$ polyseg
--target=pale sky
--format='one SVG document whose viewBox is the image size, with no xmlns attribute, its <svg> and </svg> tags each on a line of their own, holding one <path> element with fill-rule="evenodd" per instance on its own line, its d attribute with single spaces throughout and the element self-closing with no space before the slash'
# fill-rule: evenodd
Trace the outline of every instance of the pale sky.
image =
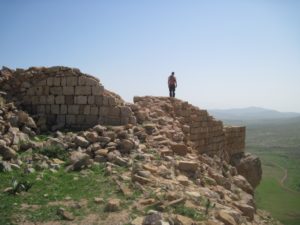
<svg viewBox="0 0 300 225">
<path fill-rule="evenodd" d="M 178 80 L 177 97 L 205 109 L 230 108 L 257 106 L 283 111 L 300 112 L 300 1 L 282 0 L 205 0 L 85 0 L 0 0 L 0 65 L 16 68 L 26 68 L 32 66 L 48 66 L 61 65 L 79 68 L 83 72 L 97 76 L 106 88 L 117 93 L 131 103 L 133 96 L 151 95 L 168 96 L 167 77 L 173 70 Z"/>
</svg>

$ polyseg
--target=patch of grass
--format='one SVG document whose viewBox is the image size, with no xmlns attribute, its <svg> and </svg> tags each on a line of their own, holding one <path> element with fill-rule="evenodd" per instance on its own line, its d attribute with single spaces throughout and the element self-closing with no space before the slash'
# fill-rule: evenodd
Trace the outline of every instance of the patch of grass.
<svg viewBox="0 0 300 225">
<path fill-rule="evenodd" d="M 32 138 L 33 141 L 39 142 L 43 142 L 48 140 L 49 136 L 50 135 L 42 134 L 41 135 L 37 135 L 33 137 Z"/>
<path fill-rule="evenodd" d="M 63 160 L 67 160 L 68 158 L 68 153 L 65 149 L 61 147 L 56 145 L 51 145 L 53 146 L 47 146 L 42 148 L 34 149 L 34 152 L 44 155 L 50 158 L 57 158 Z"/>
<path fill-rule="evenodd" d="M 88 170 L 84 173 L 72 172 L 67 173 L 62 169 L 56 173 L 46 170 L 39 173 L 25 174 L 20 170 L 7 173 L 0 173 L 0 197 L 1 201 L 0 208 L 0 224 L 2 225 L 17 223 L 15 218 L 22 216 L 31 221 L 44 221 L 57 220 L 56 211 L 59 206 L 59 202 L 64 202 L 66 197 L 70 197 L 73 201 L 78 202 L 83 199 L 86 199 L 88 203 L 86 206 L 79 209 L 74 209 L 63 206 L 70 211 L 76 216 L 85 215 L 92 212 L 96 212 L 103 213 L 103 205 L 98 205 L 93 202 L 94 197 L 100 197 L 105 200 L 111 197 L 113 197 L 121 199 L 125 207 L 131 203 L 131 199 L 127 200 L 121 193 L 119 193 L 115 184 L 109 177 L 105 176 L 105 170 L 103 166 L 95 166 Z M 33 186 L 26 192 L 16 195 L 11 195 L 7 193 L 3 193 L 3 190 L 11 185 L 12 179 L 25 180 L 33 184 Z M 23 204 L 30 206 L 35 206 L 38 208 L 32 208 L 28 207 L 25 209 L 20 206 Z M 49 205 L 50 202 L 56 202 L 59 201 L 57 205 Z"/>
<path fill-rule="evenodd" d="M 263 175 L 262 181 L 256 190 L 255 195 L 258 207 L 270 211 L 274 218 L 279 220 L 286 225 L 293 225 L 300 224 L 300 193 L 297 193 L 297 182 L 300 182 L 300 177 L 299 173 L 300 167 L 300 158 L 296 155 L 294 151 L 291 152 L 285 148 L 270 148 L 252 147 L 248 150 L 258 155 L 262 161 Z M 292 192 L 280 186 L 280 181 L 284 175 L 284 169 L 287 169 L 288 177 L 284 184 L 288 188 L 292 189 Z"/>
<path fill-rule="evenodd" d="M 295 193 L 291 192 L 285 190 L 280 187 L 277 180 L 271 177 L 265 177 L 257 189 L 255 195 L 258 206 L 260 208 L 270 211 L 274 217 L 278 219 L 283 223 L 287 225 L 299 224 L 300 219 L 300 215 L 299 211 L 300 207 L 300 194 Z"/>
<path fill-rule="evenodd" d="M 205 219 L 205 218 L 204 214 L 203 214 L 197 210 L 196 209 L 187 207 L 183 204 L 180 204 L 173 207 L 173 209 L 175 214 L 180 214 L 180 215 L 188 217 L 196 221 L 201 221 Z"/>
</svg>

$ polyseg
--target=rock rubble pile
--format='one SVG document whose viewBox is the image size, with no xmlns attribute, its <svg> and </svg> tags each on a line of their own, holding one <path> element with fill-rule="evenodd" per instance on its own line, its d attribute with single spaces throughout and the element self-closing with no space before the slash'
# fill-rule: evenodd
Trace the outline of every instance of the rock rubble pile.
<svg viewBox="0 0 300 225">
<path fill-rule="evenodd" d="M 142 212 L 148 208 L 154 209 L 141 216 L 129 219 L 128 224 L 137 225 L 163 224 L 168 225 L 193 225 L 197 224 L 220 225 L 249 225 L 278 224 L 261 210 L 257 210 L 254 199 L 254 190 L 261 178 L 261 166 L 258 158 L 244 152 L 245 142 L 245 127 L 224 127 L 222 122 L 214 119 L 207 112 L 177 99 L 160 97 L 134 97 L 134 104 L 126 104 L 116 95 L 103 89 L 94 78 L 83 75 L 74 69 L 56 67 L 54 68 L 35 68 L 12 71 L 6 68 L 2 69 L 0 78 L 1 90 L 8 91 L 8 96 L 2 97 L 11 103 L 0 102 L 0 171 L 23 169 L 30 173 L 47 169 L 55 171 L 62 167 L 67 171 L 79 171 L 99 164 L 105 165 L 106 173 L 116 182 L 124 196 L 130 196 L 135 188 L 143 193 L 129 209 Z M 53 131 L 44 136 L 39 126 L 42 114 L 47 116 L 46 128 L 52 123 L 48 119 L 47 104 L 42 103 L 42 96 L 53 96 L 54 102 L 50 104 L 51 117 L 55 115 L 55 126 L 60 114 L 65 116 L 64 128 L 69 126 L 68 119 L 71 105 L 88 106 L 90 110 L 83 111 L 83 116 L 95 116 L 93 122 L 81 127 L 81 131 Z M 111 199 L 106 206 L 106 211 L 119 211 L 120 199 Z M 31 109 L 21 101 L 31 93 L 37 97 L 38 87 L 43 87 L 40 96 L 29 100 Z M 91 108 L 97 105 L 98 113 L 106 107 L 107 114 L 92 114 Z M 180 210 L 187 209 L 193 213 L 193 217 L 182 216 Z M 88 99 L 102 96 L 100 106 Z M 82 124 L 78 119 L 81 114 L 79 110 L 75 115 L 76 128 Z M 74 99 L 73 104 L 66 104 L 69 94 Z M 31 107 L 42 108 L 46 111 L 39 109 L 40 116 Z M 62 107 L 67 105 L 67 114 L 62 114 Z M 44 93 L 46 85 L 49 89 L 48 95 Z M 51 111 L 53 106 L 58 107 L 58 111 Z M 126 186 L 125 182 L 131 181 L 132 186 Z M 17 87 L 21 89 L 15 93 L 11 92 Z M 23 79 L 29 84 L 16 82 Z M 22 152 L 27 152 L 26 156 L 20 156 Z M 32 114 L 33 118 L 21 108 Z M 36 80 L 36 74 L 41 77 Z M 81 84 L 86 86 L 78 88 Z M 15 101 L 17 107 L 11 102 Z"/>
</svg>

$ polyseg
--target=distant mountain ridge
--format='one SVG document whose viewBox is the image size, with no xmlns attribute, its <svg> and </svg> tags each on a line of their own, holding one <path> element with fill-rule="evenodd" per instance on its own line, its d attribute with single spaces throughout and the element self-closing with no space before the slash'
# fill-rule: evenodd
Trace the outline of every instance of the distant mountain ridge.
<svg viewBox="0 0 300 225">
<path fill-rule="evenodd" d="M 286 119 L 291 118 L 300 117 L 300 113 L 290 112 L 282 112 L 275 110 L 258 107 L 248 107 L 246 108 L 240 108 L 226 109 L 222 110 L 220 109 L 216 109 L 208 110 L 210 114 L 217 118 L 217 119 L 226 120 L 256 120 L 277 119 Z"/>
</svg>

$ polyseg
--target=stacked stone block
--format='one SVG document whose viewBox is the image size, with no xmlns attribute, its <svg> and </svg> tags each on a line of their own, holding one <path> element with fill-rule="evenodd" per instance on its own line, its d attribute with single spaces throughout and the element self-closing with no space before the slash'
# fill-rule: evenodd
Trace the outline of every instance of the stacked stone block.
<svg viewBox="0 0 300 225">
<path fill-rule="evenodd" d="M 244 152 L 245 146 L 245 139 L 246 131 L 245 127 L 242 127 L 233 126 L 229 127 L 224 127 L 225 136 L 226 144 L 226 149 L 227 153 L 231 156 L 235 154 Z"/>
<path fill-rule="evenodd" d="M 222 121 L 215 120 L 214 118 L 210 116 L 206 110 L 202 110 L 186 102 L 175 101 L 173 100 L 175 108 L 175 112 L 177 116 L 183 117 L 185 122 L 190 128 L 189 136 L 189 140 L 193 142 L 197 150 L 201 153 L 206 153 L 210 155 L 216 154 L 224 149 L 225 145 L 225 137 L 223 129 L 223 125 Z"/>
<path fill-rule="evenodd" d="M 45 120 L 47 127 L 61 127 L 83 129 L 97 124 L 114 125 L 121 125 L 131 123 L 135 123 L 135 118 L 130 108 L 124 104 L 123 100 L 119 99 L 114 95 L 104 89 L 103 85 L 94 77 L 81 73 L 78 69 L 74 69 L 63 67 L 54 67 L 50 68 L 31 68 L 27 70 L 18 70 L 14 72 L 11 80 L 5 83 L 10 86 L 10 93 L 19 100 L 26 111 L 33 115 L 35 115 L 41 120 Z M 16 91 L 12 93 L 14 83 L 18 83 L 19 87 L 15 89 Z"/>
<path fill-rule="evenodd" d="M 135 105 L 133 106 L 135 115 L 140 123 L 142 123 L 148 120 L 156 121 L 152 118 L 153 112 L 160 112 L 160 116 L 164 116 L 168 118 L 172 118 L 172 124 L 181 123 L 181 128 L 187 142 L 191 143 L 193 147 L 201 153 L 205 153 L 209 155 L 218 155 L 227 158 L 226 150 L 230 156 L 235 152 L 243 151 L 245 144 L 245 127 L 224 127 L 222 121 L 217 120 L 208 114 L 208 112 L 192 105 L 188 103 L 174 98 L 158 97 L 144 96 L 146 97 L 135 97 L 134 99 Z"/>
</svg>

